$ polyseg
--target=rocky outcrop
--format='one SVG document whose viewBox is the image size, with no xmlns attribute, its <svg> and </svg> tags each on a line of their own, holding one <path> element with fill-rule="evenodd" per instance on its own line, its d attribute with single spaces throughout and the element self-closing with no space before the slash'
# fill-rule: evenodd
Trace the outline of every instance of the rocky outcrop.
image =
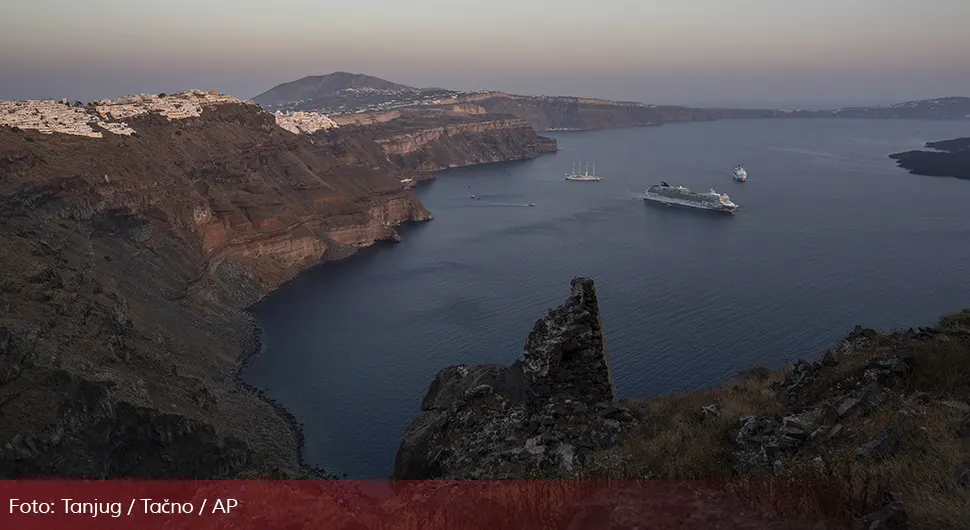
<svg viewBox="0 0 970 530">
<path fill-rule="evenodd" d="M 135 115 L 129 121 L 139 134 L 95 139 L 0 127 L 0 247 L 5 263 L 0 276 L 0 471 L 6 477 L 48 475 L 224 478 L 294 474 L 300 471 L 301 438 L 294 419 L 234 377 L 241 361 L 258 349 L 258 333 L 243 309 L 312 264 L 345 257 L 380 240 L 398 240 L 397 225 L 430 219 L 430 214 L 400 181 L 419 172 L 396 162 L 375 138 L 389 138 L 383 131 L 358 128 L 325 130 L 314 134 L 294 134 L 278 127 L 273 116 L 252 105 L 230 104 L 206 107 L 200 115 L 172 121 L 156 114 Z M 512 139 L 506 152 L 488 151 L 488 158 L 532 152 Z M 97 393 L 97 400 L 79 412 L 80 393 Z M 455 161 L 475 164 L 477 157 L 463 150 Z M 482 131 L 465 131 L 465 142 L 473 146 Z"/>
<path fill-rule="evenodd" d="M 736 469 L 742 473 L 782 466 L 789 457 L 803 451 L 816 451 L 851 434 L 845 424 L 856 417 L 865 417 L 879 410 L 885 400 L 886 387 L 908 376 L 913 367 L 914 357 L 910 350 L 894 346 L 889 354 L 872 359 L 834 381 L 833 377 L 840 372 L 840 360 L 870 348 L 872 342 L 881 340 L 882 336 L 871 329 L 858 327 L 846 337 L 835 351 L 829 350 L 818 360 L 810 363 L 802 360 L 797 361 L 788 375 L 775 390 L 789 406 L 783 414 L 755 414 L 742 416 L 735 437 L 737 448 L 734 455 Z M 891 454 L 898 439 L 894 429 L 883 429 L 878 435 L 859 446 L 856 452 L 859 457 L 880 460 Z M 914 331 L 899 337 L 903 340 L 918 340 L 926 335 Z"/>
<path fill-rule="evenodd" d="M 945 315 L 937 327 L 883 333 L 859 326 L 814 361 L 801 360 L 780 370 L 745 370 L 743 379 L 713 388 L 617 403 L 592 281 L 577 277 L 568 300 L 534 325 L 519 361 L 510 366 L 454 366 L 439 372 L 398 450 L 394 473 L 397 478 L 625 479 L 582 501 L 563 522 L 565 528 L 633 528 L 647 518 L 658 527 L 703 528 L 717 521 L 734 528 L 777 528 L 825 523 L 827 528 L 962 528 L 970 514 L 970 472 L 965 454 L 970 446 L 970 310 Z"/>
<path fill-rule="evenodd" d="M 577 277 L 572 283 L 572 293 L 566 303 L 550 312 L 546 318 L 538 321 L 527 339 L 524 350 L 524 372 L 529 392 L 529 404 L 535 409 L 541 409 L 551 400 L 566 398 L 590 406 L 600 403 L 611 403 L 616 400 L 615 388 L 609 365 L 595 291 L 592 280 Z"/>
<path fill-rule="evenodd" d="M 906 169 L 913 174 L 928 176 L 944 176 L 970 180 L 970 138 L 957 138 L 953 139 L 935 142 L 926 142 L 925 147 L 930 150 L 916 150 L 892 154 L 888 156 L 897 161 L 898 166 Z"/>
<path fill-rule="evenodd" d="M 537 322 L 524 347 L 523 359 L 510 366 L 457 366 L 446 368 L 437 375 L 422 403 L 420 415 L 408 427 L 396 457 L 394 477 L 404 479 L 453 478 L 524 478 L 532 474 L 574 476 L 583 465 L 586 456 L 594 450 L 610 447 L 636 421 L 631 412 L 617 403 L 600 322 L 595 290 L 592 280 L 578 277 L 572 281 L 572 293 L 564 303 Z"/>
</svg>

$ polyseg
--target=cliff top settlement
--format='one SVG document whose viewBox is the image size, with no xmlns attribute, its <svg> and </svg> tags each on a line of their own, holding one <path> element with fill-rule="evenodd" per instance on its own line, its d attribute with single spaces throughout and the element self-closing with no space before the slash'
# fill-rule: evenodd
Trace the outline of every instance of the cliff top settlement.
<svg viewBox="0 0 970 530">
<path fill-rule="evenodd" d="M 15 127 L 27 130 L 36 130 L 44 134 L 60 133 L 101 139 L 105 131 L 116 135 L 130 135 L 137 132 L 123 120 L 151 113 L 157 113 L 171 120 L 182 119 L 200 116 L 204 107 L 229 103 L 254 104 L 216 91 L 191 90 L 174 94 L 140 94 L 96 101 L 83 105 L 79 102 L 72 104 L 65 99 L 59 102 L 50 100 L 0 101 L 0 126 Z M 288 113 L 276 112 L 274 116 L 279 126 L 293 133 L 309 133 L 338 126 L 327 116 L 319 113 L 309 112 Z"/>
</svg>

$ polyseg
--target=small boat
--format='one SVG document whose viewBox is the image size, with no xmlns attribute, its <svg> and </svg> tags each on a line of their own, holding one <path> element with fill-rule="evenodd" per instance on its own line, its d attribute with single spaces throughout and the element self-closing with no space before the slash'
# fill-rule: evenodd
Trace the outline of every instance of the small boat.
<svg viewBox="0 0 970 530">
<path fill-rule="evenodd" d="M 734 168 L 733 175 L 734 180 L 741 182 L 745 182 L 747 178 L 747 174 L 745 169 L 740 165 L 739 165 Z"/>
<path fill-rule="evenodd" d="M 531 202 L 527 204 L 527 206 L 532 207 L 536 206 L 534 202 Z"/>
<path fill-rule="evenodd" d="M 472 199 L 477 199 L 477 198 L 474 194 L 469 197 Z"/>
</svg>

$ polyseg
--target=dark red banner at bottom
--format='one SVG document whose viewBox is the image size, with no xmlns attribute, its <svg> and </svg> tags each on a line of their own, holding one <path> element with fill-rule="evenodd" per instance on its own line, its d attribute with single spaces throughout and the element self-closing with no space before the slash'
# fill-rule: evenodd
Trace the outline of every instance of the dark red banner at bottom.
<svg viewBox="0 0 970 530">
<path fill-rule="evenodd" d="M 504 529 L 625 529 L 798 528 L 777 523 L 777 516 L 752 505 L 751 499 L 722 484 L 660 481 L 624 482 L 548 481 L 418 481 L 410 482 L 306 481 L 0 481 L 0 529 L 245 529 L 249 528 L 353 530 Z"/>
</svg>

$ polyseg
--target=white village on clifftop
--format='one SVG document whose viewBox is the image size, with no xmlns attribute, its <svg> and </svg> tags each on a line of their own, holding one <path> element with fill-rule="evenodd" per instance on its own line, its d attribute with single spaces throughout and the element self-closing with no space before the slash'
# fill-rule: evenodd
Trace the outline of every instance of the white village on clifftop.
<svg viewBox="0 0 970 530">
<path fill-rule="evenodd" d="M 0 126 L 13 127 L 26 130 L 36 130 L 44 134 L 58 133 L 96 138 L 103 138 L 103 133 L 95 127 L 116 135 L 130 135 L 137 132 L 122 120 L 150 113 L 157 113 L 171 120 L 199 117 L 206 106 L 233 103 L 254 105 L 252 101 L 246 101 L 215 91 L 191 90 L 173 94 L 139 94 L 95 101 L 83 106 L 78 102 L 72 105 L 66 98 L 59 102 L 52 100 L 0 101 Z M 293 133 L 309 133 L 338 126 L 327 115 L 310 112 L 284 113 L 276 112 L 274 116 L 279 126 Z"/>
<path fill-rule="evenodd" d="M 274 114 L 277 124 L 281 127 L 289 131 L 297 134 L 302 133 L 311 133 L 321 130 L 338 127 L 337 123 L 324 114 L 313 112 L 306 112 L 300 111 L 287 113 L 276 111 Z"/>
</svg>

